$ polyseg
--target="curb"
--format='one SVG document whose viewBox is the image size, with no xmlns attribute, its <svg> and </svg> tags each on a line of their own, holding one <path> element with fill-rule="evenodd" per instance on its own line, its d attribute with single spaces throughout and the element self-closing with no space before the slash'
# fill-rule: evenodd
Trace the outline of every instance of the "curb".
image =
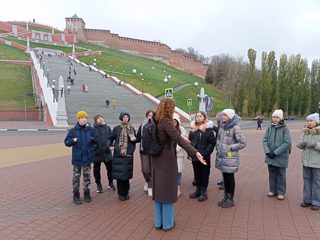
<svg viewBox="0 0 320 240">
<path fill-rule="evenodd" d="M 70 130 L 68 129 L 0 129 L 0 132 L 32 132 L 36 131 L 41 132 L 64 132 Z"/>
</svg>

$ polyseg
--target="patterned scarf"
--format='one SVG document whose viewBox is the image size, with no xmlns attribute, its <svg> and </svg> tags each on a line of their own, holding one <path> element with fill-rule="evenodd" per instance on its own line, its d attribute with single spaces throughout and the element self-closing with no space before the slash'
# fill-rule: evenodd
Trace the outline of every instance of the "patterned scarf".
<svg viewBox="0 0 320 240">
<path fill-rule="evenodd" d="M 120 125 L 121 130 L 119 142 L 120 153 L 122 156 L 126 156 L 127 152 L 128 143 L 128 139 L 129 135 L 135 136 L 134 135 L 134 129 L 131 124 L 127 123 L 125 124 L 122 122 L 121 121 L 119 127 Z"/>
</svg>

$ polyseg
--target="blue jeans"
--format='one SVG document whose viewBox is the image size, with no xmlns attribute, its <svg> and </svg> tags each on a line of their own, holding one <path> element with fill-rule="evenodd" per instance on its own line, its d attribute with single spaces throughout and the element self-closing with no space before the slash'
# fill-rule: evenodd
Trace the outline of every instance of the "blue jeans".
<svg viewBox="0 0 320 240">
<path fill-rule="evenodd" d="M 155 201 L 154 202 L 154 211 L 155 223 L 155 227 L 161 227 L 161 225 L 163 229 L 168 229 L 174 226 L 174 208 L 172 203 L 167 204 L 163 204 L 159 202 Z"/>
<path fill-rule="evenodd" d="M 282 167 L 277 167 L 270 165 L 268 165 L 269 175 L 269 184 L 270 192 L 272 192 L 279 195 L 284 195 L 285 197 L 286 191 L 286 168 Z"/>
<path fill-rule="evenodd" d="M 306 203 L 310 203 L 314 206 L 320 206 L 320 168 L 312 168 L 303 166 L 303 178 L 304 182 L 303 195 L 303 202 Z"/>
</svg>

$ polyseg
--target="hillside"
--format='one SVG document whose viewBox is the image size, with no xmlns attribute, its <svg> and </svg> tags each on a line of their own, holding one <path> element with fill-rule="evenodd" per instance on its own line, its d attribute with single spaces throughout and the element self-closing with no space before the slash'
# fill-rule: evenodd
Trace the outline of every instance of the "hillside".
<svg viewBox="0 0 320 240">
<path fill-rule="evenodd" d="M 164 63 L 113 49 L 108 48 L 93 44 L 80 43 L 79 46 L 94 50 L 101 50 L 102 54 L 99 56 L 89 56 L 81 57 L 80 60 L 88 64 L 92 65 L 95 63 L 98 68 L 103 70 L 109 74 L 117 77 L 127 83 L 131 84 L 141 91 L 150 93 L 154 96 L 159 97 L 163 95 L 165 88 L 178 88 L 182 86 L 180 90 L 174 92 L 174 98 L 177 102 L 177 106 L 187 112 L 189 111 L 187 104 L 187 99 L 193 99 L 193 105 L 190 109 L 191 112 L 196 112 L 198 109 L 198 100 L 197 96 L 200 92 L 200 88 L 204 87 L 206 94 L 214 99 L 214 108 L 211 114 L 221 110 L 227 106 L 224 96 L 221 92 L 210 86 L 204 83 L 204 79 L 188 74 L 172 67 Z M 169 80 L 166 83 L 164 80 L 165 78 Z M 135 68 L 136 73 L 133 72 Z"/>
</svg>

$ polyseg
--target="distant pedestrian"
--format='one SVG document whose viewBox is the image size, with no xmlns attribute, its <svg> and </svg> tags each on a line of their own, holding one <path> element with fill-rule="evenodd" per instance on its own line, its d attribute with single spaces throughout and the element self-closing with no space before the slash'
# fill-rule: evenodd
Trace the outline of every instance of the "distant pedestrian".
<svg viewBox="0 0 320 240">
<path fill-rule="evenodd" d="M 265 156 L 265 162 L 268 166 L 269 178 L 269 191 L 267 195 L 268 197 L 272 197 L 277 196 L 278 200 L 284 200 L 286 193 L 286 168 L 288 167 L 289 155 L 289 148 L 291 145 L 291 139 L 290 132 L 283 119 L 283 111 L 280 109 L 276 109 L 272 115 L 272 120 L 271 124 L 267 129 L 264 136 L 263 141 L 263 145 Z"/>
<path fill-rule="evenodd" d="M 302 128 L 302 133 L 296 146 L 302 150 L 301 158 L 303 166 L 303 180 L 304 184 L 303 191 L 303 202 L 299 205 L 302 207 L 311 207 L 312 210 L 320 210 L 320 137 L 319 114 L 315 113 L 307 116 L 307 123 L 303 129 Z"/>
<path fill-rule="evenodd" d="M 107 108 L 108 108 L 110 104 L 110 100 L 108 99 L 106 99 L 105 103 Z"/>
<path fill-rule="evenodd" d="M 130 119 L 129 113 L 125 112 L 121 112 L 119 116 L 120 123 L 113 128 L 110 138 L 110 145 L 109 149 L 114 150 L 113 154 L 112 167 L 113 178 L 117 180 L 118 199 L 121 201 L 129 200 L 129 196 L 130 184 L 129 180 L 133 177 L 133 160 L 135 148 L 136 135 L 134 127 L 129 123 Z"/>
<path fill-rule="evenodd" d="M 83 84 L 82 87 L 82 91 L 84 92 L 88 92 L 88 86 L 85 84 Z"/>
<path fill-rule="evenodd" d="M 76 75 L 76 69 L 74 67 L 73 71 L 74 69 L 74 75 Z"/>
<path fill-rule="evenodd" d="M 81 170 L 83 173 L 83 179 L 84 201 L 87 202 L 91 202 L 90 187 L 91 182 L 90 173 L 91 169 L 91 165 L 93 158 L 93 154 L 94 146 L 97 142 L 97 138 L 95 132 L 88 122 L 88 114 L 84 111 L 79 111 L 76 116 L 77 118 L 77 122 L 74 128 L 70 129 L 64 141 L 65 145 L 68 147 L 72 147 L 72 154 L 73 176 L 72 184 L 73 186 L 73 202 L 76 204 L 80 204 L 82 203 L 79 190 L 80 186 L 80 182 Z"/>
<path fill-rule="evenodd" d="M 116 107 L 117 101 L 115 98 L 111 100 L 111 103 L 114 110 Z"/>
<path fill-rule="evenodd" d="M 261 124 L 263 123 L 263 119 L 260 117 L 258 117 L 257 120 L 257 130 L 260 129 L 261 131 Z"/>
</svg>

